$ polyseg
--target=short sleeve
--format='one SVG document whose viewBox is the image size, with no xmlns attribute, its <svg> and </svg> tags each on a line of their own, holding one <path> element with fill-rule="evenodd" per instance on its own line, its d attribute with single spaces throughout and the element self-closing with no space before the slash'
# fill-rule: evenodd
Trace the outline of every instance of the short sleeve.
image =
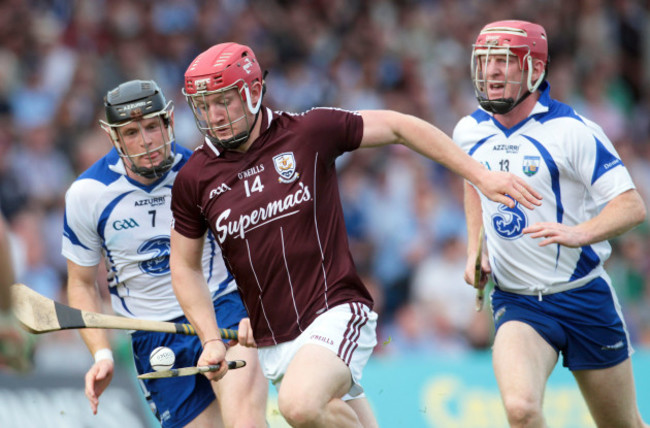
<svg viewBox="0 0 650 428">
<path fill-rule="evenodd" d="M 179 172 L 174 182 L 172 189 L 172 193 L 171 208 L 173 216 L 172 223 L 172 228 L 187 238 L 195 239 L 203 236 L 207 229 L 207 224 L 200 207 L 200 199 L 198 191 L 198 176 L 193 173 L 192 163 L 188 162 Z"/>
<path fill-rule="evenodd" d="M 95 205 L 96 198 L 102 194 L 100 187 L 102 184 L 94 180 L 76 180 L 66 192 L 63 235 L 62 242 L 62 255 L 71 261 L 81 266 L 94 266 L 100 263 L 102 254 L 101 239 L 97 231 L 97 225 Z"/>
<path fill-rule="evenodd" d="M 332 162 L 339 156 L 345 152 L 356 150 L 360 146 L 363 135 L 363 119 L 359 113 L 342 109 L 330 108 L 315 108 L 304 113 L 304 119 L 301 123 L 302 131 L 305 135 L 309 135 L 309 139 L 310 143 L 316 146 L 319 152 L 327 155 L 329 161 Z"/>
<path fill-rule="evenodd" d="M 589 120 L 583 119 L 585 124 L 575 124 L 568 140 L 568 158 L 578 173 L 583 184 L 588 188 L 591 195 L 597 205 L 606 203 L 627 190 L 635 188 L 632 178 L 620 158 L 614 146 L 599 126 Z"/>
</svg>

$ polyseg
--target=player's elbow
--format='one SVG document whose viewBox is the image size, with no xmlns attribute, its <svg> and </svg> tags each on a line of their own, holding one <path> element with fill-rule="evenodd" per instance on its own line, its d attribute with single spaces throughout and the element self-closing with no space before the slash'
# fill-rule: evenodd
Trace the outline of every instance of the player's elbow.
<svg viewBox="0 0 650 428">
<path fill-rule="evenodd" d="M 647 210 L 644 202 L 638 192 L 634 191 L 634 197 L 633 202 L 629 208 L 628 212 L 633 228 L 639 225 L 645 221 L 647 216 Z"/>
<path fill-rule="evenodd" d="M 633 227 L 635 227 L 641 224 L 646 220 L 647 214 L 647 210 L 642 201 L 635 209 L 633 218 L 634 222 Z"/>
</svg>

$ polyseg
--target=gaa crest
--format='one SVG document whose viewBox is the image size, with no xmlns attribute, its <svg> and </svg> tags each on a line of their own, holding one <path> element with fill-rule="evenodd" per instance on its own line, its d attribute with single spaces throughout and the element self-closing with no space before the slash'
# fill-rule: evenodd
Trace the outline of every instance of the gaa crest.
<svg viewBox="0 0 650 428">
<path fill-rule="evenodd" d="M 523 172 L 528 176 L 533 176 L 538 172 L 541 160 L 539 156 L 524 156 L 523 165 Z"/>
<path fill-rule="evenodd" d="M 273 157 L 273 161 L 276 172 L 281 176 L 278 179 L 279 182 L 288 183 L 295 181 L 299 177 L 299 173 L 296 172 L 296 164 L 293 152 L 285 152 L 277 155 Z"/>
</svg>

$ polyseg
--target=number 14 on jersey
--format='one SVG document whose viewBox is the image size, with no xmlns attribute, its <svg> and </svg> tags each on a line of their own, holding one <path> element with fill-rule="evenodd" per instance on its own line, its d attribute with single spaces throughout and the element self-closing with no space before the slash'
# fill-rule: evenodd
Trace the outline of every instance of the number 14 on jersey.
<svg viewBox="0 0 650 428">
<path fill-rule="evenodd" d="M 251 192 L 262 192 L 265 186 L 261 183 L 261 179 L 259 175 L 256 175 L 251 185 L 249 182 L 249 180 L 245 180 L 244 183 L 246 195 L 246 197 L 250 197 L 251 196 Z"/>
</svg>

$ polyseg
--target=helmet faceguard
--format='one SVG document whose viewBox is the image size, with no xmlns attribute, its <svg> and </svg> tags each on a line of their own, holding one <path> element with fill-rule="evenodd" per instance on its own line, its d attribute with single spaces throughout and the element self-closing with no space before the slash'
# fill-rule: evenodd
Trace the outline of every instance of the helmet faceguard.
<svg viewBox="0 0 650 428">
<path fill-rule="evenodd" d="M 198 129 L 211 141 L 225 149 L 235 149 L 247 141 L 256 122 L 263 96 L 263 75 L 253 52 L 249 47 L 234 43 L 223 43 L 214 46 L 201 54 L 191 63 L 186 72 L 183 92 L 194 115 Z M 223 122 L 217 124 L 210 115 L 210 109 L 214 107 L 224 109 L 225 113 Z M 251 90 L 257 81 L 262 87 L 256 106 L 252 104 Z M 235 125 L 244 121 L 244 130 L 236 134 Z M 217 135 L 226 129 L 231 137 L 221 138 Z M 256 118 L 250 122 L 246 109 Z M 233 103 L 233 98 L 238 101 Z"/>
<path fill-rule="evenodd" d="M 132 80 L 122 84 L 107 93 L 105 100 L 106 121 L 100 120 L 101 126 L 109 135 L 112 142 L 127 168 L 139 175 L 148 179 L 160 177 L 172 167 L 175 154 L 174 136 L 173 127 L 171 121 L 173 110 L 173 101 L 167 102 L 161 90 L 155 82 L 150 80 Z M 140 138 L 143 146 L 143 151 L 130 154 L 126 141 L 134 138 L 132 126 L 128 128 L 128 135 L 124 132 L 126 126 L 134 123 L 138 125 L 138 131 L 135 137 Z M 162 134 L 162 144 L 156 147 L 151 147 L 145 142 L 150 139 L 149 134 Z M 137 166 L 136 160 L 144 156 L 148 157 L 151 167 Z M 162 148 L 163 160 L 155 166 L 152 156 Z M 148 122 L 145 127 L 142 123 L 150 119 L 157 119 L 153 122 Z"/>
<path fill-rule="evenodd" d="M 536 91 L 539 86 L 545 79 L 548 65 L 548 48 L 546 34 L 544 28 L 540 25 L 524 21 L 509 20 L 494 22 L 485 26 L 481 31 L 472 49 L 471 73 L 476 95 L 480 105 L 486 110 L 498 114 L 504 114 L 510 111 L 530 94 Z M 487 73 L 487 67 L 491 59 L 496 56 L 505 56 L 505 71 L 516 58 L 523 73 L 518 81 L 508 79 L 508 72 L 502 80 L 490 80 Z M 503 85 L 504 91 L 507 85 L 518 85 L 519 89 L 516 97 L 490 99 L 487 93 L 488 87 L 494 84 Z M 539 60 L 543 62 L 544 70 L 537 79 L 533 82 L 534 60 Z"/>
</svg>

